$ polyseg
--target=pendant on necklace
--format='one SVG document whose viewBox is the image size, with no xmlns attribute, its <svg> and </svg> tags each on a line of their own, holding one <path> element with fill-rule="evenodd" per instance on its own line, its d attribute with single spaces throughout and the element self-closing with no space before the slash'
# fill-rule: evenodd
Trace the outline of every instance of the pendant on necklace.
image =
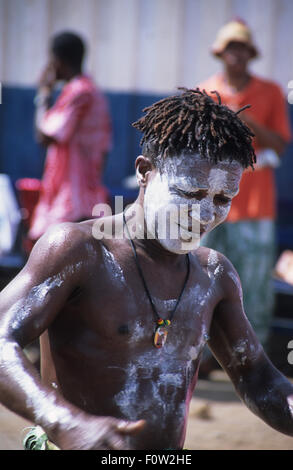
<svg viewBox="0 0 293 470">
<path fill-rule="evenodd" d="M 171 321 L 167 319 L 168 320 L 164 320 L 160 318 L 157 322 L 157 326 L 154 337 L 154 346 L 159 349 L 163 347 L 165 344 L 167 338 L 168 332 L 168 328 L 171 323 Z"/>
</svg>

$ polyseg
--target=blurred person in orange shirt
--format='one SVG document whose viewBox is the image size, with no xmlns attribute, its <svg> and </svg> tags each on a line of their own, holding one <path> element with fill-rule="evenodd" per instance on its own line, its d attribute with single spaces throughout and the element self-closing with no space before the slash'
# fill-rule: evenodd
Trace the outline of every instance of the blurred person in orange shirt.
<svg viewBox="0 0 293 470">
<path fill-rule="evenodd" d="M 38 141 L 47 147 L 47 151 L 40 198 L 33 215 L 29 236 L 31 240 L 35 241 L 45 232 L 50 225 L 62 222 L 76 222 L 91 217 L 93 208 L 96 204 L 108 202 L 108 192 L 102 181 L 102 177 L 106 156 L 111 146 L 111 122 L 107 103 L 105 97 L 90 77 L 83 73 L 82 66 L 85 53 L 85 44 L 79 36 L 71 32 L 63 32 L 53 37 L 50 44 L 48 64 L 41 76 L 37 95 L 35 99 L 36 111 L 36 126 Z M 51 97 L 54 86 L 60 80 L 66 82 L 54 105 L 50 105 Z"/>
<path fill-rule="evenodd" d="M 224 253 L 231 260 L 239 274 L 242 283 L 244 304 L 247 315 L 263 345 L 266 346 L 274 304 L 274 295 L 270 282 L 271 273 L 275 260 L 275 238 L 276 192 L 274 177 L 274 168 L 280 164 L 280 159 L 290 138 L 290 131 L 287 104 L 280 88 L 277 84 L 254 75 L 249 70 L 250 61 L 259 55 L 250 30 L 242 20 L 235 20 L 221 27 L 212 48 L 212 53 L 222 61 L 223 70 L 197 86 L 209 93 L 215 90 L 220 94 L 221 102 L 235 111 L 248 104 L 252 106 L 239 115 L 255 134 L 254 146 L 257 157 L 256 170 L 247 170 L 242 177 L 239 194 L 233 199 L 231 209 L 226 222 L 214 230 L 204 238 L 203 244 Z"/>
</svg>

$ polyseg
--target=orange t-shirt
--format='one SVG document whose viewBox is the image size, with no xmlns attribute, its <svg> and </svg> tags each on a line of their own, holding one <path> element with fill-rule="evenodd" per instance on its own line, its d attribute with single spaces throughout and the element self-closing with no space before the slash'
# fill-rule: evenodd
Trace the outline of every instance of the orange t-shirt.
<svg viewBox="0 0 293 470">
<path fill-rule="evenodd" d="M 252 76 L 249 82 L 245 88 L 239 92 L 233 93 L 226 83 L 222 74 L 217 74 L 198 85 L 200 89 L 205 89 L 208 93 L 214 90 L 218 91 L 221 97 L 222 103 L 236 110 L 248 104 L 252 107 L 244 111 L 248 114 L 259 124 L 277 133 L 287 141 L 290 141 L 290 129 L 287 104 L 279 86 L 273 82 Z M 271 168 L 267 167 L 253 170 L 249 169 L 244 172 L 241 181 L 239 194 L 234 198 L 229 215 L 227 220 L 231 222 L 248 219 L 261 219 L 263 218 L 274 219 L 276 215 L 276 193 L 274 177 L 274 173 Z M 254 148 L 256 152 L 262 149 L 254 139 Z M 216 99 L 215 95 L 211 96 Z"/>
</svg>

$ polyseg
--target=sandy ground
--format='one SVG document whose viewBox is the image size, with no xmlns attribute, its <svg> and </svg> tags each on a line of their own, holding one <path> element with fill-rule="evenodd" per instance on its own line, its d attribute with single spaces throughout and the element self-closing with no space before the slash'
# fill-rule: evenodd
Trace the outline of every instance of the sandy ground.
<svg viewBox="0 0 293 470">
<path fill-rule="evenodd" d="M 233 390 L 232 386 L 224 373 L 219 371 L 215 373 L 210 381 L 199 380 L 196 392 L 191 403 L 185 448 L 192 450 L 293 450 L 293 438 L 280 434 L 269 427 L 251 413 L 239 400 Z M 0 450 L 22 450 L 21 439 L 24 428 L 31 424 L 0 406 Z"/>
<path fill-rule="evenodd" d="M 214 380 L 210 381 L 199 381 L 197 390 L 191 404 L 186 438 L 185 447 L 189 449 L 198 450 L 293 450 L 293 438 L 282 434 L 276 431 L 268 426 L 256 416 L 252 414 L 236 395 L 232 386 L 229 380 L 223 372 L 219 372 L 214 375 Z"/>
</svg>

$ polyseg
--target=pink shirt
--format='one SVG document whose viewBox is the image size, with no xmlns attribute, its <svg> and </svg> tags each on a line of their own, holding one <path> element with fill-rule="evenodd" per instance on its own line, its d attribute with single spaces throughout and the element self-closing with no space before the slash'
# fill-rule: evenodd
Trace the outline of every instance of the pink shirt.
<svg viewBox="0 0 293 470">
<path fill-rule="evenodd" d="M 37 239 L 53 224 L 66 221 L 77 221 L 82 218 L 91 217 L 93 208 L 96 204 L 107 202 L 108 193 L 101 181 L 103 168 L 104 154 L 110 150 L 111 144 L 111 124 L 106 100 L 91 79 L 86 76 L 78 76 L 67 83 L 64 87 L 54 106 L 46 112 L 39 126 L 40 131 L 47 136 L 54 138 L 56 142 L 49 145 L 46 158 L 40 199 L 34 213 L 29 235 L 33 239 Z"/>
</svg>

